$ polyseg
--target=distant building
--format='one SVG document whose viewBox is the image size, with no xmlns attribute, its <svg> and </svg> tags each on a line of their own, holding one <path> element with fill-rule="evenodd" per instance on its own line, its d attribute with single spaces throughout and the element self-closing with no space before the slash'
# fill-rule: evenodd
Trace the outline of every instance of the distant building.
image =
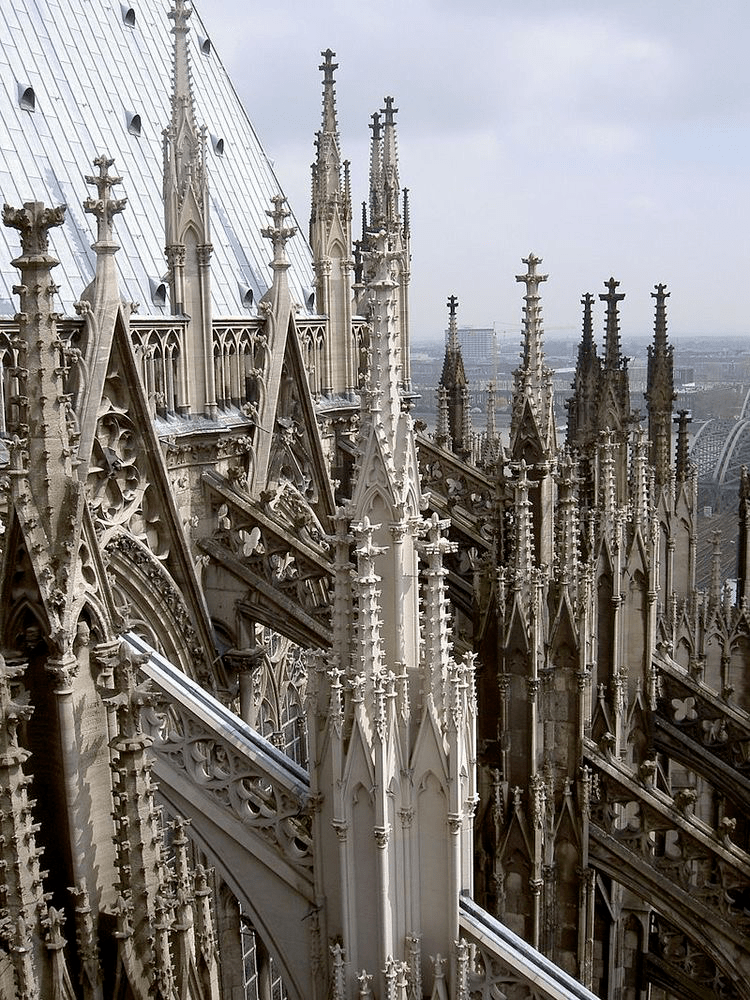
<svg viewBox="0 0 750 1000">
<path fill-rule="evenodd" d="M 485 367 L 489 366 L 494 370 L 497 360 L 497 336 L 494 328 L 459 327 L 457 333 L 465 368 Z M 450 330 L 445 330 L 445 342 L 447 346 Z"/>
</svg>

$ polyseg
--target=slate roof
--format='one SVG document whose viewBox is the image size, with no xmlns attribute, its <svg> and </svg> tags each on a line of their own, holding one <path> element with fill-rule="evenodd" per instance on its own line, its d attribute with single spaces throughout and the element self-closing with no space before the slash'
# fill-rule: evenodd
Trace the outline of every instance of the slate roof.
<svg viewBox="0 0 750 1000">
<path fill-rule="evenodd" d="M 130 6 L 117 0 L 2 0 L 0 7 L 0 198 L 16 207 L 29 200 L 68 205 L 64 228 L 51 232 L 51 251 L 62 263 L 53 273 L 60 286 L 60 311 L 68 315 L 94 274 L 95 219 L 81 208 L 83 200 L 94 193 L 83 177 L 94 172 L 92 158 L 104 152 L 115 159 L 113 170 L 124 180 L 112 195 L 129 198 L 125 213 L 115 218 L 115 234 L 122 247 L 116 256 L 122 297 L 140 303 L 139 315 L 167 316 L 170 307 L 153 304 L 153 290 L 166 273 L 162 197 L 162 131 L 170 120 L 173 52 L 169 0 L 138 0 Z M 213 47 L 197 9 L 190 20 L 189 46 L 197 123 L 209 129 L 208 162 L 211 203 L 213 317 L 248 317 L 255 311 L 242 302 L 249 287 L 256 303 L 270 283 L 271 247 L 259 232 L 269 221 L 264 212 L 280 188 L 265 152 Z M 9 262 L 19 254 L 18 233 L 0 225 L 0 319 L 14 315 L 18 303 L 11 290 L 20 274 Z M 299 234 L 287 246 L 293 297 L 304 305 L 313 283 L 310 250 Z M 21 107 L 21 96 L 31 86 L 35 95 L 35 111 Z M 135 113 L 141 117 L 141 135 L 129 132 L 129 119 Z M 125 23 L 128 10 L 134 15 L 134 26 Z M 223 156 L 214 147 L 223 138 Z"/>
</svg>

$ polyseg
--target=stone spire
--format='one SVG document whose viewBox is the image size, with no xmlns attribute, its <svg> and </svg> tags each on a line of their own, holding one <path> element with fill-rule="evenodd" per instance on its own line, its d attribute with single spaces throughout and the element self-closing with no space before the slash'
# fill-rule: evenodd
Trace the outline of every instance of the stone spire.
<svg viewBox="0 0 750 1000">
<path fill-rule="evenodd" d="M 597 416 L 597 406 L 601 366 L 593 336 L 592 308 L 594 296 L 587 292 L 580 301 L 584 308 L 582 341 L 579 346 L 572 395 L 566 403 L 568 410 L 568 419 L 567 440 L 569 445 L 584 450 L 595 441 L 598 430 L 596 422 Z"/>
<path fill-rule="evenodd" d="M 201 245 L 210 243 L 206 157 L 206 130 L 197 126 L 195 116 L 189 53 L 188 48 L 189 20 L 193 12 L 184 0 L 174 0 L 174 6 L 168 15 L 173 22 L 174 48 L 174 65 L 171 121 L 164 132 L 164 182 L 166 246 L 168 258 L 172 255 L 171 248 L 184 245 L 185 227 L 190 223 L 196 227 Z M 174 311 L 180 311 L 184 303 L 180 288 L 172 288 Z M 171 273 L 179 263 L 169 260 Z M 170 273 L 173 284 L 176 276 Z"/>
<path fill-rule="evenodd" d="M 336 517 L 333 656 L 317 657 L 310 678 L 309 756 L 320 763 L 312 771 L 312 795 L 320 795 L 319 843 L 315 846 L 325 883 L 339 887 L 328 895 L 328 934 L 337 939 L 332 994 L 334 1000 L 354 1000 L 371 980 L 376 997 L 406 996 L 406 990 L 429 994 L 434 984 L 421 967 L 427 955 L 450 954 L 458 937 L 458 898 L 461 888 L 470 888 L 475 755 L 473 660 L 457 663 L 451 655 L 442 558 L 452 547 L 444 537 L 445 524 L 436 517 L 426 525 L 419 514 L 422 501 L 415 438 L 410 413 L 402 406 L 399 374 L 398 251 L 390 250 L 388 233 L 381 231 L 367 257 L 371 352 L 368 381 L 364 390 L 352 500 Z M 413 866 L 421 852 L 407 848 L 434 838 L 436 823 L 444 834 L 445 851 L 431 874 L 418 876 Z M 420 603 L 420 553 L 427 561 L 425 589 Z M 352 541 L 351 562 L 343 557 Z M 330 881 L 322 870 L 330 864 Z"/>
<path fill-rule="evenodd" d="M 330 48 L 321 53 L 324 61 L 319 68 L 323 73 L 323 105 L 321 130 L 316 135 L 316 159 L 313 165 L 313 200 L 311 218 L 311 243 L 314 243 L 314 223 L 319 219 L 330 219 L 338 206 L 342 217 L 350 222 L 352 212 L 350 199 L 344 198 L 345 192 L 342 186 L 342 164 L 340 150 L 340 137 L 336 112 L 336 98 L 334 73 L 339 64 L 333 61 L 335 54 Z"/>
<path fill-rule="evenodd" d="M 529 589 L 534 562 L 534 528 L 531 502 L 529 498 L 529 487 L 528 470 L 524 459 L 512 467 L 515 474 L 513 482 L 514 532 L 513 562 L 512 566 L 514 586 L 518 589 Z"/>
<path fill-rule="evenodd" d="M 457 316 L 458 300 L 454 294 L 448 298 L 447 306 L 449 313 L 449 327 L 442 371 L 439 385 L 444 388 L 447 405 L 449 432 L 452 449 L 463 461 L 467 460 L 471 453 L 469 396 L 467 379 L 458 334 Z"/>
<path fill-rule="evenodd" d="M 255 459 L 248 488 L 251 495 L 259 496 L 261 491 L 268 488 L 268 478 L 277 419 L 277 408 L 283 380 L 282 375 L 288 348 L 288 337 L 293 334 L 292 318 L 293 308 L 288 279 L 289 262 L 286 253 L 286 245 L 297 233 L 296 227 L 288 224 L 291 217 L 284 195 L 278 194 L 271 198 L 272 208 L 265 210 L 271 224 L 261 230 L 261 235 L 271 243 L 273 256 L 270 264 L 273 274 L 271 285 L 258 304 L 259 312 L 265 319 L 263 330 L 267 342 L 268 366 L 264 374 L 266 390 L 259 401 L 257 427 L 262 430 L 255 437 Z"/>
<path fill-rule="evenodd" d="M 329 334 L 324 343 L 324 356 L 321 361 L 321 387 L 324 395 L 353 397 L 357 382 L 357 358 L 351 333 L 353 260 L 352 255 L 352 210 L 348 160 L 343 163 L 343 186 L 339 130 L 336 116 L 335 71 L 339 66 L 334 60 L 335 53 L 330 48 L 322 53 L 323 61 L 319 68 L 323 73 L 322 127 L 316 136 L 316 158 L 312 168 L 313 185 L 310 224 L 310 239 L 316 278 L 316 311 L 329 318 Z"/>
<path fill-rule="evenodd" d="M 398 253 L 389 249 L 387 234 L 382 230 L 378 235 L 376 248 L 368 254 L 371 327 L 370 345 L 371 351 L 371 363 L 368 382 L 370 405 L 366 423 L 378 425 L 384 457 L 395 473 L 402 458 L 400 451 L 405 431 L 400 396 L 400 352 L 396 290 Z"/>
<path fill-rule="evenodd" d="M 5 206 L 3 218 L 5 224 L 20 231 L 22 254 L 12 262 L 22 273 L 22 283 L 14 289 L 20 296 L 18 351 L 19 391 L 18 421 L 7 429 L 13 436 L 9 442 L 12 501 L 22 530 L 50 626 L 50 634 L 60 653 L 70 652 L 77 617 L 75 588 L 71 588 L 81 532 L 83 488 L 75 474 L 79 431 L 70 396 L 65 392 L 66 350 L 57 333 L 58 316 L 52 305 L 57 290 L 50 273 L 59 263 L 49 252 L 49 230 L 63 224 L 66 208 L 45 208 L 41 202 L 28 202 L 21 210 Z"/>
<path fill-rule="evenodd" d="M 383 177 L 382 128 L 380 112 L 374 112 L 371 116 L 370 128 L 371 132 L 370 149 L 369 194 L 369 220 L 368 229 L 375 232 L 385 220 L 385 211 L 383 185 Z"/>
<path fill-rule="evenodd" d="M 211 244 L 208 177 L 206 160 L 207 134 L 205 127 L 198 128 L 195 118 L 188 44 L 189 20 L 193 13 L 184 0 L 175 0 L 169 15 L 173 22 L 174 46 L 174 68 L 171 121 L 164 131 L 163 191 L 165 219 L 165 253 L 167 259 L 172 313 L 189 316 L 187 336 L 188 368 L 190 374 L 189 399 L 183 409 L 215 417 L 217 413 L 213 352 L 210 277 Z"/>
<path fill-rule="evenodd" d="M 526 292 L 524 299 L 524 324 L 521 359 L 523 364 L 514 371 L 514 385 L 510 437 L 511 456 L 516 460 L 525 459 L 527 463 L 542 461 L 550 457 L 556 446 L 556 438 L 553 411 L 552 372 L 544 363 L 542 325 L 539 286 L 549 277 L 536 272 L 541 260 L 531 253 L 523 261 L 527 266 L 526 274 L 516 276 L 516 280 L 525 284 Z"/>
<path fill-rule="evenodd" d="M 606 318 L 604 351 L 599 396 L 599 410 L 597 422 L 599 429 L 609 429 L 617 432 L 621 436 L 625 433 L 630 416 L 629 380 L 627 370 L 627 359 L 622 358 L 619 325 L 619 304 L 626 296 L 616 291 L 620 283 L 611 277 L 605 284 L 608 292 L 600 294 L 599 298 L 606 303 Z"/>
<path fill-rule="evenodd" d="M 383 230 L 387 234 L 389 250 L 396 253 L 396 278 L 398 289 L 396 304 L 397 323 L 400 330 L 401 391 L 408 398 L 411 393 L 410 358 L 410 321 L 409 298 L 410 270 L 410 227 L 408 219 L 408 199 L 404 191 L 405 218 L 400 213 L 400 184 L 395 116 L 398 109 L 394 108 L 393 97 L 384 97 L 385 107 L 372 115 L 371 130 L 369 201 L 369 224 L 362 242 L 373 249 L 376 234 Z M 357 306 L 363 312 L 364 299 L 360 296 Z"/>
<path fill-rule="evenodd" d="M 647 528 L 649 507 L 649 471 L 648 453 L 643 428 L 639 425 L 633 434 L 631 487 L 633 523 L 645 532 Z"/>
<path fill-rule="evenodd" d="M 672 407 L 675 398 L 673 371 L 673 349 L 667 340 L 666 299 L 669 295 L 664 284 L 656 284 L 652 297 L 656 300 L 653 344 L 648 346 L 648 364 L 646 397 L 649 421 L 648 427 L 651 463 L 654 469 L 655 481 L 658 488 L 670 482 L 672 454 L 671 441 Z"/>
<path fill-rule="evenodd" d="M 450 418 L 447 392 L 444 386 L 439 384 L 437 388 L 437 407 L 435 439 L 436 443 L 439 447 L 451 450 L 452 446 L 452 440 L 450 430 Z"/>
<path fill-rule="evenodd" d="M 580 551 L 580 523 L 575 466 L 569 451 L 565 447 L 560 457 L 557 474 L 558 492 L 558 515 L 556 529 L 556 555 L 559 568 L 560 584 L 569 584 L 574 594 L 578 583 Z"/>
<path fill-rule="evenodd" d="M 78 345 L 85 361 L 86 379 L 77 379 L 78 372 L 74 372 L 73 384 L 77 391 L 73 395 L 75 402 L 81 434 L 78 452 L 78 476 L 83 482 L 87 477 L 91 452 L 97 427 L 97 419 L 117 318 L 126 325 L 129 320 L 129 308 L 121 302 L 114 256 L 120 248 L 114 237 L 113 218 L 125 210 L 127 198 L 112 198 L 112 189 L 123 182 L 119 176 L 109 174 L 114 161 L 102 152 L 93 162 L 98 172 L 85 177 L 86 183 L 95 189 L 95 196 L 87 198 L 83 204 L 84 210 L 95 217 L 97 225 L 97 239 L 91 246 L 96 255 L 96 271 L 94 280 L 84 292 L 76 308 L 83 318 L 84 326 Z"/>
<path fill-rule="evenodd" d="M 604 354 L 604 368 L 611 371 L 618 370 L 622 364 L 618 308 L 619 302 L 625 298 L 625 294 L 617 292 L 620 282 L 611 277 L 605 284 L 608 292 L 599 294 L 600 300 L 607 303 Z"/>
<path fill-rule="evenodd" d="M 627 358 L 622 357 L 620 340 L 618 307 L 625 295 L 618 292 L 619 282 L 612 277 L 605 284 L 607 291 L 600 294 L 600 299 L 607 304 L 604 351 L 599 386 L 597 414 L 597 426 L 600 431 L 607 430 L 612 432 L 614 449 L 611 455 L 613 459 L 617 501 L 621 503 L 626 499 L 628 474 L 627 438 L 631 415 Z"/>
<path fill-rule="evenodd" d="M 496 427 L 496 395 L 494 382 L 489 382 L 487 389 L 486 422 L 485 438 L 482 446 L 481 461 L 483 466 L 490 471 L 494 468 L 500 456 L 500 442 Z"/>
<path fill-rule="evenodd" d="M 443 564 L 446 554 L 457 551 L 457 544 L 449 542 L 445 535 L 450 525 L 450 520 L 441 520 L 434 512 L 426 527 L 426 539 L 418 547 L 428 563 L 425 570 L 426 582 L 423 605 L 425 641 L 423 647 L 423 673 L 431 678 L 430 693 L 435 705 L 444 709 L 443 698 L 446 680 L 449 674 L 451 654 L 449 635 L 450 622 L 448 616 L 446 597 L 445 578 L 448 573 Z"/>
<path fill-rule="evenodd" d="M 393 98 L 387 95 L 384 99 L 385 108 L 381 111 L 383 118 L 382 168 L 384 223 L 387 229 L 400 229 L 401 225 L 400 204 L 400 189 L 395 118 L 398 109 L 393 106 Z"/>
</svg>

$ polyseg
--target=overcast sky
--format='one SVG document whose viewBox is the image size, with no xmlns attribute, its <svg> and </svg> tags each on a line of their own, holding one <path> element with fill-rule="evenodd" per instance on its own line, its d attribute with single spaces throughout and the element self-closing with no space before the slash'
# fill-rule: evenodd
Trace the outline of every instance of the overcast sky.
<svg viewBox="0 0 750 1000">
<path fill-rule="evenodd" d="M 521 311 L 520 258 L 532 250 L 544 260 L 543 313 L 548 336 L 579 336 L 582 292 L 602 292 L 604 281 L 614 274 L 626 295 L 621 310 L 623 336 L 649 333 L 653 325 L 653 284 L 667 283 L 669 330 L 677 335 L 749 333 L 750 245 L 750 4 L 745 0 L 620 0 L 508 2 L 499 0 L 381 0 L 377 5 L 348 0 L 196 0 L 217 52 L 228 69 L 302 228 L 307 231 L 313 135 L 321 123 L 320 51 L 330 46 L 337 53 L 337 93 L 343 157 L 351 159 L 355 204 L 366 198 L 369 116 L 390 93 L 398 109 L 401 185 L 410 188 L 412 231 L 412 337 L 415 342 L 442 336 L 448 294 L 458 295 L 460 325 L 495 326 L 507 338 L 519 336 Z M 599 302 L 595 328 L 601 342 L 604 306 Z"/>
</svg>

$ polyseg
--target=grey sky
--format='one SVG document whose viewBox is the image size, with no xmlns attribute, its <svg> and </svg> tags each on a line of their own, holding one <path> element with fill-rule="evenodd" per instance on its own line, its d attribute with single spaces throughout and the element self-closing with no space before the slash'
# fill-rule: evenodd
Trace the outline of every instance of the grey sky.
<svg viewBox="0 0 750 1000">
<path fill-rule="evenodd" d="M 521 313 L 520 258 L 533 249 L 551 277 L 543 288 L 544 323 L 549 335 L 580 331 L 580 294 L 600 291 L 611 274 L 621 281 L 623 335 L 649 333 L 653 322 L 651 291 L 658 280 L 670 286 L 669 327 L 676 334 L 724 334 L 750 331 L 746 301 L 750 268 L 748 170 L 750 123 L 750 9 L 745 0 L 689 0 L 508 3 L 503 0 L 383 0 L 376 5 L 330 0 L 278 0 L 263 4 L 241 0 L 196 0 L 217 52 L 228 68 L 302 227 L 307 228 L 313 135 L 320 124 L 320 50 L 329 46 L 338 53 L 337 91 L 343 155 L 351 160 L 356 202 L 366 194 L 368 117 L 392 93 L 398 108 L 401 184 L 410 188 L 413 232 L 412 339 L 439 336 L 446 323 L 445 299 L 453 292 L 460 298 L 459 323 L 478 326 L 493 324 L 511 338 L 518 334 Z M 597 331 L 603 328 L 603 308 L 598 309 Z"/>
</svg>

